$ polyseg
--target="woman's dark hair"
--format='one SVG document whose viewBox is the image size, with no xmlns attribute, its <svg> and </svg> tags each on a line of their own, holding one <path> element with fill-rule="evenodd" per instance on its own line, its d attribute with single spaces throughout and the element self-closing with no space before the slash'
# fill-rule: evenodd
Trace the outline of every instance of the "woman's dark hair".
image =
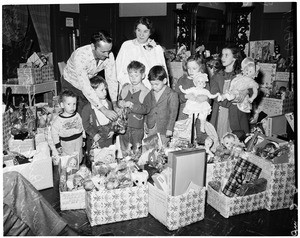
<svg viewBox="0 0 300 238">
<path fill-rule="evenodd" d="M 107 43 L 112 43 L 112 38 L 108 32 L 103 30 L 95 32 L 94 32 L 91 37 L 91 38 L 90 42 L 94 44 L 99 43 L 97 42 L 103 41 Z"/>
<path fill-rule="evenodd" d="M 222 50 L 225 49 L 229 49 L 232 53 L 234 58 L 236 59 L 233 66 L 233 71 L 235 74 L 239 74 L 241 71 L 241 63 L 243 59 L 242 53 L 240 49 L 237 45 L 231 44 L 229 44 L 222 48 Z M 224 67 L 223 68 L 224 70 Z"/>
<path fill-rule="evenodd" d="M 153 66 L 150 70 L 148 74 L 148 80 L 151 81 L 157 81 L 155 80 L 163 81 L 166 77 L 167 79 L 167 74 L 165 69 L 164 67 L 160 65 L 155 65 L 157 66 Z"/>
<path fill-rule="evenodd" d="M 194 61 L 198 64 L 200 68 L 202 73 L 207 73 L 206 61 L 202 55 L 196 54 L 192 54 L 194 55 L 189 56 L 185 62 L 184 62 L 183 66 L 183 70 L 187 72 L 187 63 L 190 62 Z"/>
<path fill-rule="evenodd" d="M 150 35 L 152 35 L 154 33 L 154 29 L 153 24 L 151 20 L 145 17 L 142 17 L 138 19 L 135 23 L 134 28 L 134 33 L 136 30 L 138 25 L 141 24 L 145 25 L 150 31 Z"/>
</svg>

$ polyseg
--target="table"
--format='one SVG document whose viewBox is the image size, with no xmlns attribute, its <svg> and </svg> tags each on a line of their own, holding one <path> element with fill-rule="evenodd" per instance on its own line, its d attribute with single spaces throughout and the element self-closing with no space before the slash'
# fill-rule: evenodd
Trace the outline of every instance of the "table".
<svg viewBox="0 0 300 238">
<path fill-rule="evenodd" d="M 52 92 L 54 97 L 55 96 L 57 95 L 57 86 L 56 88 L 57 81 L 48 81 L 50 82 L 39 83 L 41 84 L 25 85 L 7 84 L 3 84 L 2 88 L 4 94 L 6 90 L 6 88 L 10 87 L 12 90 L 12 95 L 17 94 L 28 94 L 29 100 L 29 106 L 33 106 L 35 102 L 35 95 L 41 93 Z"/>
</svg>

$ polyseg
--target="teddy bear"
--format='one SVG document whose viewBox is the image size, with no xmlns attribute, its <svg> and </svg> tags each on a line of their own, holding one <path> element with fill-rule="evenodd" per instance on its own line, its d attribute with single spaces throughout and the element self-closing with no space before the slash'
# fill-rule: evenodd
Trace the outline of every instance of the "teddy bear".
<svg viewBox="0 0 300 238">
<path fill-rule="evenodd" d="M 137 171 L 131 174 L 131 179 L 135 185 L 139 187 L 142 186 L 146 185 L 147 181 L 147 180 L 149 176 L 148 172 L 145 170 L 141 171 L 143 172 L 139 172 Z"/>
</svg>

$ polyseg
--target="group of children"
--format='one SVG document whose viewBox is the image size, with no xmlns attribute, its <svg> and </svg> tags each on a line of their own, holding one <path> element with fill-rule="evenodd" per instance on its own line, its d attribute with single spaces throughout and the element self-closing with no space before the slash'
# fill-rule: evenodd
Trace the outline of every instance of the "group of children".
<svg viewBox="0 0 300 238">
<path fill-rule="evenodd" d="M 130 80 L 130 84 L 124 84 L 119 94 L 118 107 L 116 111 L 121 117 L 121 113 L 126 112 L 127 127 L 123 134 L 118 132 L 121 151 L 127 151 L 130 147 L 134 152 L 142 143 L 143 138 L 159 133 L 165 146 L 173 135 L 175 124 L 182 122 L 193 115 L 201 121 L 199 126 L 201 133 L 205 132 L 206 117 L 211 113 L 211 107 L 207 99 L 218 98 L 218 100 L 231 99 L 228 94 L 211 94 L 206 84 L 209 80 L 205 71 L 205 65 L 201 57 L 192 55 L 186 62 L 186 68 L 187 74 L 180 78 L 173 91 L 168 85 L 168 78 L 166 70 L 163 66 L 158 65 L 151 68 L 148 75 L 145 75 L 145 65 L 137 61 L 132 61 L 127 68 Z M 64 91 L 61 95 L 61 108 L 64 110 L 54 120 L 52 124 L 52 139 L 59 154 L 71 154 L 77 151 L 81 163 L 83 153 L 81 148 L 85 145 L 84 138 L 86 138 L 86 147 L 88 153 L 93 148 L 97 146 L 101 148 L 106 147 L 114 143 L 116 133 L 113 128 L 112 122 L 100 111 L 89 102 L 83 109 L 80 116 L 76 111 L 76 95 L 70 91 Z M 107 98 L 107 84 L 104 78 L 100 76 L 95 76 L 90 79 L 90 84 L 97 94 L 103 105 L 108 109 L 112 109 L 112 104 Z M 142 82 L 146 76 L 151 84 L 151 91 Z"/>
</svg>

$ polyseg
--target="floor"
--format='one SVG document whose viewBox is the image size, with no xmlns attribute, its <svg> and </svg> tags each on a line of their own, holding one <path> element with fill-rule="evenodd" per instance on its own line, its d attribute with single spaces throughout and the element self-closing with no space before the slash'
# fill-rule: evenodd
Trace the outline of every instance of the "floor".
<svg viewBox="0 0 300 238">
<path fill-rule="evenodd" d="M 187 226 L 174 231 L 170 231 L 163 225 L 149 214 L 148 217 L 139 219 L 126 221 L 91 227 L 85 212 L 85 210 L 78 210 L 60 211 L 58 185 L 58 177 L 57 166 L 54 166 L 54 187 L 49 189 L 42 190 L 41 193 L 67 222 L 74 229 L 82 236 L 163 236 L 290 236 L 299 229 L 294 225 L 298 223 L 298 211 L 296 208 L 292 209 L 284 209 L 270 212 L 266 210 L 257 211 L 245 214 L 238 215 L 228 218 L 223 217 L 213 208 L 207 204 L 205 208 L 205 218 L 201 221 Z"/>
</svg>

